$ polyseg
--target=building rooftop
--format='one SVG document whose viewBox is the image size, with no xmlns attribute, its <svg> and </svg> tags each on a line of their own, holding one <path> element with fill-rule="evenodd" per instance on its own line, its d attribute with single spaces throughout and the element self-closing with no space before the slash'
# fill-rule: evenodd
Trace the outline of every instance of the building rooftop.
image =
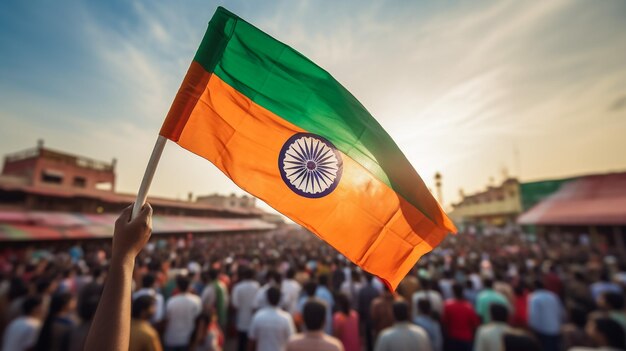
<svg viewBox="0 0 626 351">
<path fill-rule="evenodd" d="M 513 194 L 507 194 L 507 190 L 508 192 L 512 191 L 507 186 L 518 184 L 518 180 L 515 178 L 509 178 L 504 180 L 501 185 L 497 186 L 489 185 L 485 190 L 481 191 L 471 194 L 467 195 L 463 194 L 460 202 L 451 204 L 454 208 L 461 207 L 468 204 L 474 204 L 484 202 L 489 202 L 503 199 L 508 195 L 515 195 Z"/>
<path fill-rule="evenodd" d="M 111 162 L 105 162 L 82 156 L 73 155 L 68 153 L 50 149 L 44 148 L 42 142 L 39 146 L 5 155 L 5 162 L 15 162 L 35 158 L 42 158 L 47 159 L 77 167 L 100 171 L 114 172 L 116 163 L 115 159 Z"/>
</svg>

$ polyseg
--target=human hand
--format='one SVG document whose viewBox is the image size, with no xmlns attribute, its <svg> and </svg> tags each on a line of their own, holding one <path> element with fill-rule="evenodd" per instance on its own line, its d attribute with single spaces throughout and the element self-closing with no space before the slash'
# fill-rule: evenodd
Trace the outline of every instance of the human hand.
<svg viewBox="0 0 626 351">
<path fill-rule="evenodd" d="M 129 261 L 133 262 L 138 253 L 140 252 L 150 238 L 152 230 L 152 207 L 147 202 L 142 208 L 136 219 L 131 219 L 133 204 L 123 210 L 121 214 L 116 221 L 115 225 L 112 248 L 112 258 L 124 261 Z"/>
</svg>

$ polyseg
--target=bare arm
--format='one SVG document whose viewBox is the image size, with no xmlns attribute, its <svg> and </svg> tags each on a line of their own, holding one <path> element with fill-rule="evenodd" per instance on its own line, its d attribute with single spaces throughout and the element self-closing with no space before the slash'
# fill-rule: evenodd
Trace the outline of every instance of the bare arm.
<svg viewBox="0 0 626 351">
<path fill-rule="evenodd" d="M 96 351 L 127 351 L 129 347 L 130 329 L 131 291 L 132 276 L 135 258 L 149 239 L 151 232 L 151 223 L 152 209 L 149 204 L 145 204 L 137 218 L 131 221 L 132 205 L 125 209 L 115 223 L 111 261 L 108 275 L 100 301 L 86 340 L 85 350 Z"/>
</svg>

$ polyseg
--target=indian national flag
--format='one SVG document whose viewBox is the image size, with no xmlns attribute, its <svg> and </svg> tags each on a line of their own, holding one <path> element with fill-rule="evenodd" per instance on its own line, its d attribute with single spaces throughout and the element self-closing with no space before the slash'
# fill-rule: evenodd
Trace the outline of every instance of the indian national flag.
<svg viewBox="0 0 626 351">
<path fill-rule="evenodd" d="M 192 152 L 212 162 L 239 186 L 314 233 L 363 269 L 378 276 L 394 289 L 421 256 L 436 247 L 448 232 L 456 231 L 454 226 L 429 191 L 422 180 L 392 139 L 356 98 L 323 69 L 292 48 L 282 43 L 220 6 L 210 22 L 206 33 L 159 133 Z"/>
</svg>

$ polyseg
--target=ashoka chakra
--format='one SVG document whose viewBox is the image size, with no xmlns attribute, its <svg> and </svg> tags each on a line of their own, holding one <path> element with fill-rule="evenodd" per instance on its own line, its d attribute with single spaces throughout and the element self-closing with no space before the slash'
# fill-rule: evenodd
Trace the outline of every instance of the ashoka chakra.
<svg viewBox="0 0 626 351">
<path fill-rule="evenodd" d="M 289 138 L 285 143 L 280 151 L 278 163 L 282 179 L 290 189 L 299 195 L 310 198 L 319 198 L 327 195 L 335 189 L 341 178 L 343 165 L 341 156 L 332 143 L 320 136 L 308 133 L 298 133 Z"/>
</svg>

